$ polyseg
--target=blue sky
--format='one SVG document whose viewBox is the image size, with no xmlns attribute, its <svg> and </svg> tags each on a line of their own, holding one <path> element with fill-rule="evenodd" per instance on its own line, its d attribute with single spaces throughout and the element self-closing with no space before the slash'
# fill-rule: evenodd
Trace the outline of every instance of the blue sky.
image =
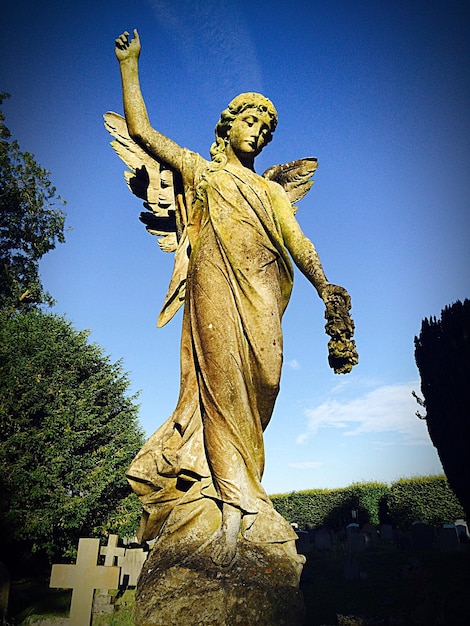
<svg viewBox="0 0 470 626">
<path fill-rule="evenodd" d="M 67 200 L 67 242 L 42 259 L 42 280 L 57 301 L 54 311 L 65 314 L 78 329 L 90 328 L 92 338 L 115 360 L 122 359 L 135 391 L 140 390 L 140 420 L 148 436 L 171 414 L 178 397 L 180 314 L 166 327 L 156 330 L 156 321 L 170 278 L 172 257 L 162 252 L 138 219 L 142 204 L 126 190 L 122 164 L 110 147 L 101 117 L 108 109 L 122 113 L 119 72 L 113 42 L 122 31 L 138 28 L 142 40 L 141 82 L 151 121 L 158 130 L 207 157 L 220 111 L 241 91 L 260 91 L 276 104 L 280 121 L 273 140 L 257 161 L 256 170 L 305 156 L 317 156 L 319 164 L 312 190 L 299 206 L 298 221 L 317 247 L 328 278 L 351 292 L 360 363 L 349 376 L 337 376 L 327 366 L 327 337 L 323 331 L 323 307 L 307 280 L 297 271 L 292 299 L 284 319 L 285 362 L 279 399 L 265 438 L 267 462 L 264 483 L 269 494 L 318 487 L 341 487 L 363 480 L 393 481 L 402 477 L 440 473 L 442 469 L 411 392 L 420 390 L 413 343 L 424 317 L 439 316 L 442 307 L 469 296 L 470 174 L 470 3 L 466 1 L 397 1 L 393 3 L 344 0 L 268 1 L 98 0 L 72 4 L 6 0 L 0 88 L 13 96 L 2 107 L 13 135 L 48 170 L 59 193 Z"/>
</svg>

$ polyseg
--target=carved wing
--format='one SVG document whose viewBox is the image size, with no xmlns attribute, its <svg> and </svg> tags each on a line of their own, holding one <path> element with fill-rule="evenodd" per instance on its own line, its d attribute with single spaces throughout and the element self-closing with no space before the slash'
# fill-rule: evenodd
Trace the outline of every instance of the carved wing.
<svg viewBox="0 0 470 626">
<path fill-rule="evenodd" d="M 115 139 L 110 144 L 129 169 L 123 173 L 126 181 L 131 192 L 144 201 L 143 206 L 148 210 L 141 213 L 139 218 L 145 225 L 148 232 L 159 237 L 158 244 L 163 251 L 170 252 L 175 252 L 184 227 L 185 217 L 184 206 L 178 176 L 136 144 L 129 135 L 125 118 L 113 112 L 109 112 L 104 115 L 104 126 Z"/>
<path fill-rule="evenodd" d="M 114 138 L 111 145 L 130 170 L 124 172 L 125 179 L 131 192 L 144 201 L 144 207 L 148 210 L 140 214 L 140 219 L 145 225 L 148 232 L 159 237 L 158 244 L 163 251 L 175 253 L 174 269 L 163 307 L 158 319 L 158 328 L 169 322 L 184 302 L 188 259 L 189 240 L 185 234 L 186 215 L 181 176 L 152 157 L 133 141 L 128 132 L 125 118 L 110 111 L 104 115 L 105 127 Z"/>
<path fill-rule="evenodd" d="M 310 189 L 314 182 L 312 179 L 318 165 L 316 157 L 308 157 L 280 165 L 275 165 L 269 168 L 263 173 L 263 177 L 278 183 L 284 188 L 290 201 L 293 206 L 294 213 L 298 210 L 295 204 L 303 198 Z"/>
</svg>

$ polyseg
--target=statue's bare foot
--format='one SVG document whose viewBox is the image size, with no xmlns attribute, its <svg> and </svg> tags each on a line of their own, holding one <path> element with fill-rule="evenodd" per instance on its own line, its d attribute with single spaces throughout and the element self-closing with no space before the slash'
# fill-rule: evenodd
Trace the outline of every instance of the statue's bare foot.
<svg viewBox="0 0 470 626">
<path fill-rule="evenodd" d="M 226 567 L 230 565 L 235 557 L 237 548 L 238 535 L 240 530 L 241 518 L 241 510 L 225 503 L 224 502 L 222 510 L 222 525 L 214 540 L 211 555 L 212 560 L 217 566 Z"/>
<path fill-rule="evenodd" d="M 221 530 L 216 536 L 214 542 L 211 554 L 211 558 L 214 563 L 215 564 L 222 567 L 227 567 L 231 564 L 235 557 L 237 548 L 237 537 L 234 538 L 229 536 Z"/>
</svg>

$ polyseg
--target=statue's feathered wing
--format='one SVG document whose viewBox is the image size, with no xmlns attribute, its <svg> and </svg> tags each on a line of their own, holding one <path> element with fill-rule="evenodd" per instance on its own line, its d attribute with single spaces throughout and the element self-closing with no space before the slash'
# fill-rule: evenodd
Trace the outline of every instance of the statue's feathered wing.
<svg viewBox="0 0 470 626">
<path fill-rule="evenodd" d="M 104 115 L 105 127 L 115 139 L 110 143 L 118 155 L 130 169 L 124 172 L 124 177 L 131 192 L 144 201 L 143 205 L 147 210 L 140 214 L 140 219 L 145 225 L 148 232 L 159 237 L 159 247 L 166 252 L 174 252 L 182 233 L 184 218 L 181 209 L 181 192 L 177 175 L 142 149 L 129 135 L 125 118 L 113 112 L 109 112 Z"/>
<path fill-rule="evenodd" d="M 317 159 L 313 157 L 309 157 L 300 159 L 281 165 L 275 165 L 269 168 L 263 173 L 263 177 L 278 183 L 284 188 L 289 199 L 293 207 L 294 213 L 298 210 L 296 204 L 305 196 L 312 186 L 314 182 L 312 179 L 318 165 Z"/>
<path fill-rule="evenodd" d="M 158 322 L 159 328 L 169 321 L 184 302 L 188 256 L 187 252 L 188 246 L 184 231 L 186 223 L 186 213 L 181 181 L 178 174 L 146 152 L 129 136 L 125 118 L 113 112 L 109 112 L 104 115 L 104 126 L 115 139 L 110 144 L 129 169 L 123 173 L 130 191 L 144 202 L 145 211 L 140 213 L 140 219 L 145 225 L 148 232 L 157 236 L 160 249 L 166 252 L 175 252 L 175 262 L 172 278 Z"/>
</svg>

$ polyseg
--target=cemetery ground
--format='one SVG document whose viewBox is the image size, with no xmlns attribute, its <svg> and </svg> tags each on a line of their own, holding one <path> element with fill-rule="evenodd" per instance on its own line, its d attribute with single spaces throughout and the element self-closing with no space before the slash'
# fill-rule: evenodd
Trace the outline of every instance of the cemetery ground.
<svg viewBox="0 0 470 626">
<path fill-rule="evenodd" d="M 351 553 L 343 542 L 335 542 L 331 550 L 322 551 L 312 547 L 305 550 L 307 558 L 301 582 L 306 608 L 305 626 L 371 626 L 384 625 L 405 626 L 465 626 L 470 623 L 470 604 L 468 598 L 470 583 L 470 543 L 463 543 L 457 552 L 442 552 L 438 548 L 417 550 L 406 540 L 400 547 L 392 542 L 379 542 L 358 553 Z M 49 579 L 45 577 L 13 579 L 11 589 L 9 626 L 40 624 L 57 623 L 60 616 L 66 617 L 70 606 L 71 591 L 49 588 Z M 111 615 L 93 615 L 92 626 L 132 626 L 134 589 L 117 592 L 115 612 Z"/>
</svg>

